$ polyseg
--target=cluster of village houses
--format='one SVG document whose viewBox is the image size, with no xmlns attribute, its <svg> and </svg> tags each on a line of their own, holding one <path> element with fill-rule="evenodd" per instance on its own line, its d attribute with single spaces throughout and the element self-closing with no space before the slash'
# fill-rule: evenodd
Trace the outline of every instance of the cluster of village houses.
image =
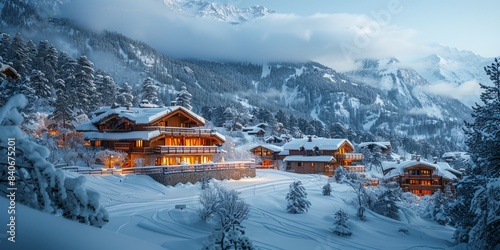
<svg viewBox="0 0 500 250">
<path fill-rule="evenodd" d="M 220 147 L 225 141 L 225 137 L 214 129 L 203 128 L 208 122 L 203 118 L 185 107 L 172 105 L 174 106 L 164 107 L 145 106 L 141 107 L 104 107 L 95 111 L 91 120 L 76 127 L 76 131 L 83 132 L 83 137 L 87 146 L 105 148 L 126 153 L 129 159 L 124 167 L 136 167 L 135 162 L 139 159 L 146 165 L 166 166 L 184 164 L 207 164 L 212 162 L 214 156 L 220 152 Z M 246 148 L 258 158 L 258 168 L 280 168 L 286 171 L 304 174 L 324 174 L 332 177 L 336 168 L 343 166 L 347 171 L 365 173 L 365 166 L 360 164 L 364 158 L 363 154 L 355 152 L 355 147 L 348 139 L 317 138 L 312 136 L 300 139 L 271 136 L 265 137 L 265 124 L 259 124 L 253 127 L 243 128 L 243 132 L 263 138 L 262 143 L 253 145 Z M 410 160 L 406 161 L 384 162 L 382 181 L 394 181 L 400 184 L 401 188 L 406 191 L 421 195 L 431 194 L 461 177 L 462 173 L 452 168 L 445 162 L 426 162 L 417 156 Z M 381 148 L 382 153 L 390 154 L 391 145 L 387 142 L 367 142 L 357 146 L 376 146 Z"/>
</svg>

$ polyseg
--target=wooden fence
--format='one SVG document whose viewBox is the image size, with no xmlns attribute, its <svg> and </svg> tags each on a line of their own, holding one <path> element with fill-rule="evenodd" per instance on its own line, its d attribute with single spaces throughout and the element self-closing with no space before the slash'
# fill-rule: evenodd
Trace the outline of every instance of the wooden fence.
<svg viewBox="0 0 500 250">
<path fill-rule="evenodd" d="M 160 173 L 165 174 L 177 173 L 192 172 L 197 172 L 214 171 L 228 169 L 233 169 L 256 168 L 256 163 L 249 161 L 240 161 L 236 162 L 216 163 L 184 165 L 156 166 L 138 167 L 117 169 L 113 168 L 89 169 L 80 169 L 77 167 L 61 167 L 60 169 L 78 173 L 82 174 L 95 175 L 102 175 L 125 174 L 156 174 Z"/>
</svg>

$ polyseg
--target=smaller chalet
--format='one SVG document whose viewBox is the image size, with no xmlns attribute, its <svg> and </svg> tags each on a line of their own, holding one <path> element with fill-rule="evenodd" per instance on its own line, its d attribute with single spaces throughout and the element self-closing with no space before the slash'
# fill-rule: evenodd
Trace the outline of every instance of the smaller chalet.
<svg viewBox="0 0 500 250">
<path fill-rule="evenodd" d="M 242 128 L 242 132 L 246 132 L 248 135 L 252 135 L 258 137 L 264 137 L 265 135 L 265 129 L 269 126 L 265 123 L 260 123 L 254 126 L 246 127 Z"/>
<path fill-rule="evenodd" d="M 94 112 L 94 117 L 89 121 L 78 126 L 76 130 L 83 133 L 83 137 L 87 146 L 108 148 L 112 150 L 125 152 L 129 160 L 127 166 L 134 166 L 137 158 L 146 165 L 178 165 L 183 163 L 190 164 L 198 164 L 211 162 L 214 154 L 218 153 L 218 146 L 225 142 L 225 137 L 213 129 L 199 128 L 206 124 L 206 119 L 181 106 L 171 106 L 169 107 L 157 107 L 153 108 L 137 107 L 126 108 L 122 107 L 104 107 Z"/>
<path fill-rule="evenodd" d="M 365 147 L 371 151 L 375 148 L 377 147 L 381 149 L 381 153 L 389 155 L 391 152 L 391 146 L 390 142 L 365 142 L 358 144 L 359 149 L 360 148 L 364 148 Z"/>
<path fill-rule="evenodd" d="M 6 79 L 9 78 L 15 80 L 19 78 L 19 76 L 16 70 L 10 66 L 6 64 L 4 64 L 0 62 L 0 78 Z"/>
<path fill-rule="evenodd" d="M 419 196 L 426 195 L 431 195 L 439 189 L 444 190 L 445 186 L 457 180 L 462 177 L 462 173 L 459 171 L 452 168 L 445 162 L 440 162 L 430 163 L 425 161 L 421 161 L 419 157 L 414 160 L 399 162 L 384 162 L 383 166 L 384 170 L 384 182 L 397 182 L 405 192 L 411 192 Z M 452 186 L 452 191 L 454 191 L 454 187 Z"/>
<path fill-rule="evenodd" d="M 250 146 L 248 150 L 253 154 L 261 159 L 260 166 L 257 167 L 262 168 L 271 168 L 278 169 L 280 164 L 279 164 L 283 158 L 284 157 L 280 157 L 279 153 L 283 150 L 283 148 L 275 145 L 269 144 L 258 144 L 260 145 L 256 145 Z"/>
<path fill-rule="evenodd" d="M 289 142 L 283 145 L 283 153 L 287 153 L 287 156 L 283 160 L 287 167 L 287 171 L 292 171 L 298 173 L 310 174 L 313 173 L 321 173 L 330 176 L 334 174 L 334 170 L 339 166 L 341 166 L 352 172 L 364 172 L 365 170 L 364 166 L 356 164 L 364 159 L 363 155 L 359 153 L 355 153 L 353 144 L 346 139 L 338 139 L 316 138 L 309 137 L 304 139 L 293 139 Z"/>
</svg>

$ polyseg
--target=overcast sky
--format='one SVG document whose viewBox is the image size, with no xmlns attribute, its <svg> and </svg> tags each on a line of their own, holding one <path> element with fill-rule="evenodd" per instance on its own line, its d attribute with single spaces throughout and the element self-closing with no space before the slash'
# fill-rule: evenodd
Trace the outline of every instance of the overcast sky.
<svg viewBox="0 0 500 250">
<path fill-rule="evenodd" d="M 356 67 L 354 60 L 362 58 L 375 58 L 396 57 L 403 61 L 437 52 L 434 44 L 439 44 L 470 51 L 485 57 L 500 56 L 500 33 L 494 29 L 500 18 L 496 11 L 500 10 L 500 1 L 492 0 L 473 1 L 457 0 L 372 0 L 368 1 L 354 0 L 218 0 L 218 2 L 228 2 L 240 7 L 255 5 L 262 5 L 278 13 L 240 25 L 231 25 L 219 21 L 184 17 L 167 9 L 162 0 L 73 0 L 63 14 L 97 29 L 105 29 L 117 31 L 133 38 L 143 40 L 163 52 L 175 57 L 195 57 L 203 59 L 244 60 L 255 62 L 288 60 L 293 61 L 314 60 L 343 72 Z"/>
<path fill-rule="evenodd" d="M 311 1 L 301 0 L 248 0 L 232 1 L 228 0 L 225 2 L 234 2 L 244 6 L 260 4 L 281 13 L 293 13 L 304 16 L 308 16 L 318 13 L 341 13 L 360 14 L 375 18 L 380 13 L 389 10 L 391 5 L 399 6 L 400 12 L 391 15 L 390 24 L 397 26 L 401 29 L 410 29 L 415 31 L 415 42 L 437 43 L 465 50 L 469 50 L 485 57 L 491 57 L 500 56 L 500 35 L 496 27 L 500 21 L 500 0 L 481 0 L 477 1 L 463 0 L 360 0 L 315 0 Z"/>
</svg>

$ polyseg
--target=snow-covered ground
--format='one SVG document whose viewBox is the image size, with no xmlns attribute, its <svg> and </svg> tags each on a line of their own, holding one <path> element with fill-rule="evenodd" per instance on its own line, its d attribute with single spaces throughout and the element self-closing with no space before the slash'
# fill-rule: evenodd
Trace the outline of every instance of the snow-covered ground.
<svg viewBox="0 0 500 250">
<path fill-rule="evenodd" d="M 355 216 L 356 208 L 351 205 L 354 195 L 349 186 L 332 183 L 332 196 L 322 196 L 321 188 L 327 181 L 327 177 L 319 175 L 302 175 L 273 170 L 257 170 L 257 177 L 238 180 L 228 180 L 219 182 L 222 186 L 239 191 L 251 209 L 249 218 L 242 223 L 246 228 L 246 235 L 261 249 L 446 249 L 452 246 L 453 228 L 419 218 L 414 212 L 407 210 L 401 212 L 401 222 L 367 211 L 367 221 L 359 221 Z M 161 185 L 147 176 L 129 175 L 125 176 L 116 175 L 112 176 L 87 176 L 86 186 L 101 193 L 101 202 L 110 213 L 110 222 L 100 229 L 78 224 L 24 207 L 18 207 L 17 215 L 19 223 L 17 228 L 18 240 L 14 249 L 36 249 L 24 247 L 37 245 L 37 249 L 200 249 L 215 226 L 200 220 L 197 213 L 199 207 L 198 198 L 201 189 L 199 184 L 180 184 L 174 187 Z M 289 184 L 296 180 L 301 180 L 308 194 L 308 198 L 312 205 L 307 213 L 299 214 L 287 214 L 285 196 L 289 189 Z M 346 209 L 351 219 L 347 223 L 354 233 L 349 237 L 340 237 L 333 233 L 334 212 L 341 208 Z M 14 246 L 1 237 L 0 248 Z M 8 207 L 6 198 L 0 198 L 0 207 L 4 208 Z M 188 208 L 181 210 L 175 209 L 175 205 L 185 204 Z M 7 218 L 3 215 L 0 222 L 5 226 Z M 3 229 L 0 236 L 6 233 Z M 399 230 L 406 229 L 406 233 Z"/>
</svg>

